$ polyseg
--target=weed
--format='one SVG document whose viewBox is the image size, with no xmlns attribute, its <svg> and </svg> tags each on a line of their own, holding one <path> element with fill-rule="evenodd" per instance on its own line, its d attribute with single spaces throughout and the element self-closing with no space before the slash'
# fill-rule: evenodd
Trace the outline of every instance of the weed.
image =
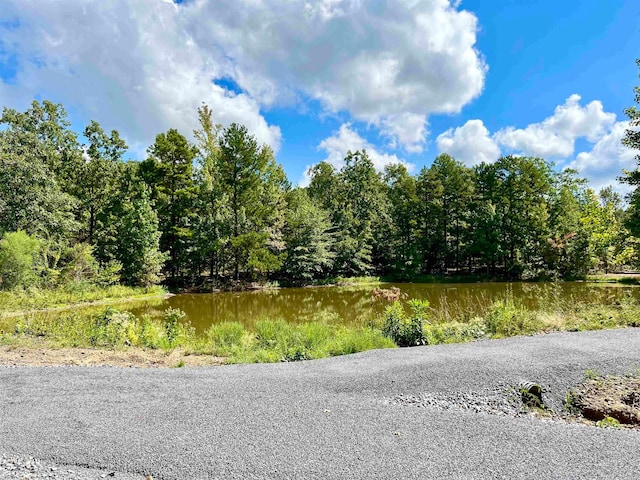
<svg viewBox="0 0 640 480">
<path fill-rule="evenodd" d="M 428 301 L 411 299 L 408 303 L 411 312 L 408 316 L 403 306 L 399 301 L 396 301 L 385 309 L 384 318 L 383 333 L 401 347 L 421 345 L 426 343 L 423 327 L 427 319 L 427 313 L 429 305 Z"/>
<path fill-rule="evenodd" d="M 620 422 L 616 419 L 608 416 L 600 420 L 596 423 L 596 426 L 603 428 L 608 428 L 619 429 L 620 427 Z"/>
<path fill-rule="evenodd" d="M 585 370 L 585 378 L 589 380 L 594 380 L 601 377 L 600 373 L 596 370 L 589 369 Z"/>
</svg>

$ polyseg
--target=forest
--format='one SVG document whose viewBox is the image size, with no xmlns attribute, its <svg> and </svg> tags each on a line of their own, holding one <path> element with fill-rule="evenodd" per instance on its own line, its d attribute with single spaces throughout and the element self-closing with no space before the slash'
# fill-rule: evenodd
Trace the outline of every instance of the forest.
<svg viewBox="0 0 640 480">
<path fill-rule="evenodd" d="M 63 105 L 36 100 L 25 113 L 4 107 L 0 123 L 0 288 L 6 290 L 33 287 L 53 288 L 70 282 L 148 286 L 160 283 L 170 286 L 231 286 L 250 281 L 274 281 L 295 285 L 307 284 L 331 277 L 384 276 L 400 280 L 416 280 L 425 276 L 482 275 L 488 278 L 535 279 L 578 278 L 592 272 L 607 272 L 636 267 L 638 249 L 633 211 L 611 187 L 596 193 L 574 170 L 558 171 L 552 163 L 540 158 L 507 156 L 469 168 L 445 153 L 413 175 L 401 164 L 388 165 L 382 173 L 376 170 L 366 151 L 349 152 L 340 170 L 323 161 L 310 169 L 308 187 L 293 186 L 269 146 L 261 145 L 242 124 L 223 127 L 212 122 L 213 113 L 205 103 L 198 110 L 199 128 L 188 136 L 174 129 L 158 134 L 143 161 L 124 159 L 129 147 L 116 130 L 108 133 L 94 120 L 83 131 L 83 142 L 72 128 Z M 630 172 L 628 183 L 638 183 Z"/>
</svg>

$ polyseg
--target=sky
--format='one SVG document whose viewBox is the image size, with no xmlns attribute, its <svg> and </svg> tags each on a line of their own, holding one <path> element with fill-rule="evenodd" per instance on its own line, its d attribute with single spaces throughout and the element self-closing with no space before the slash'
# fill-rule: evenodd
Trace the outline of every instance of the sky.
<svg viewBox="0 0 640 480">
<path fill-rule="evenodd" d="M 402 161 L 413 174 L 430 165 L 439 153 L 448 153 L 469 166 L 510 154 L 534 156 L 553 161 L 558 169 L 575 168 L 596 190 L 610 184 L 625 192 L 616 180 L 623 170 L 636 168 L 635 153 L 619 143 L 628 125 L 623 110 L 633 105 L 633 87 L 640 84 L 635 58 L 640 57 L 640 3 L 636 0 L 499 0 L 182 0 L 2 0 L 0 11 L 0 105 L 25 111 L 34 99 L 63 103 L 77 132 L 94 119 L 106 130 L 117 129 L 129 145 L 128 157 L 141 160 L 157 134 L 174 127 L 190 138 L 197 125 L 197 108 L 204 102 L 210 106 L 216 123 L 243 123 L 260 142 L 271 146 L 293 184 L 306 184 L 308 168 L 324 159 L 339 168 L 347 151 L 366 148 L 377 169 Z"/>
</svg>

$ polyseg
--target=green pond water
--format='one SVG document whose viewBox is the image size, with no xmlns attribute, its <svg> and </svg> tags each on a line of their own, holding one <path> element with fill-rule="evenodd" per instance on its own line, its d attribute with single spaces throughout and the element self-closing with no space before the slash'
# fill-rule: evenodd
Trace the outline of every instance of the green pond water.
<svg viewBox="0 0 640 480">
<path fill-rule="evenodd" d="M 476 316 L 484 315 L 493 302 L 510 298 L 516 302 L 531 308 L 551 308 L 557 305 L 579 302 L 610 304 L 630 296 L 640 301 L 640 287 L 615 284 L 599 284 L 580 282 L 561 282 L 557 283 L 471 283 L 449 284 L 411 284 L 393 283 L 347 287 L 288 288 L 258 291 L 199 294 L 179 294 L 166 299 L 117 304 L 114 308 L 130 311 L 139 316 L 146 314 L 159 317 L 164 310 L 170 307 L 183 310 L 197 332 L 203 332 L 210 324 L 236 320 L 249 328 L 257 321 L 263 319 L 280 319 L 293 323 L 322 320 L 355 325 L 377 317 L 384 310 L 384 304 L 373 302 L 371 294 L 374 288 L 386 288 L 397 287 L 410 298 L 427 299 L 433 309 L 432 315 L 439 320 L 467 320 Z"/>
</svg>

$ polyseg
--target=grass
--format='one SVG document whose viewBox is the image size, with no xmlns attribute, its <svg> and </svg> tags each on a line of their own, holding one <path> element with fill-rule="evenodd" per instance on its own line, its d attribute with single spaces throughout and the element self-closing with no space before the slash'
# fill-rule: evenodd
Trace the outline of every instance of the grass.
<svg viewBox="0 0 640 480">
<path fill-rule="evenodd" d="M 368 285 L 376 285 L 384 282 L 381 277 L 365 276 L 360 277 L 330 277 L 309 282 L 309 285 L 314 286 L 345 286 Z"/>
<path fill-rule="evenodd" d="M 129 287 L 118 285 L 103 287 L 82 283 L 75 283 L 54 289 L 29 288 L 24 290 L 0 291 L 0 313 L 16 312 L 30 310 L 39 310 L 63 307 L 72 305 L 117 299 L 136 298 L 162 295 L 167 292 L 160 286 L 146 288 L 140 287 Z"/>
<path fill-rule="evenodd" d="M 198 336 L 179 310 L 168 309 L 160 319 L 145 316 L 139 319 L 130 313 L 108 308 L 99 314 L 82 315 L 71 312 L 52 320 L 36 314 L 0 319 L 0 344 L 27 346 L 31 344 L 45 345 L 52 348 L 75 347 L 90 347 L 106 349 L 136 348 L 169 350 L 180 348 L 188 354 L 211 355 L 225 357 L 228 363 L 245 363 L 294 361 L 355 353 L 366 350 L 397 346 L 379 330 L 368 327 L 351 328 L 331 323 L 315 322 L 293 325 L 281 320 L 263 320 L 256 322 L 254 330 L 246 330 L 240 323 L 230 322 L 213 325 L 202 335 Z"/>
</svg>

